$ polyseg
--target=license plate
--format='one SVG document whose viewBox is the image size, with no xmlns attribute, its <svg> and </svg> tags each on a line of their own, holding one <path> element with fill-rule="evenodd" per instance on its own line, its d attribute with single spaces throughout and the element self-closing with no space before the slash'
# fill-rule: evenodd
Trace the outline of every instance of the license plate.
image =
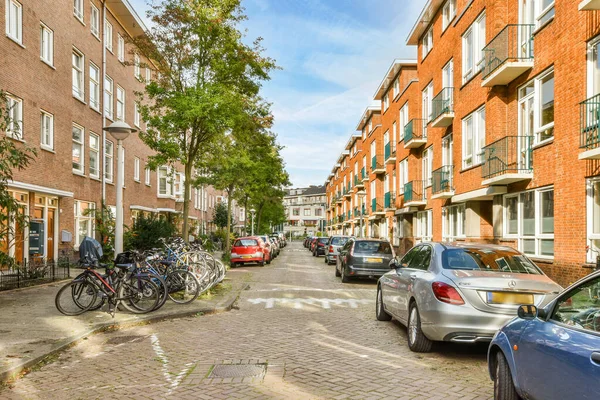
<svg viewBox="0 0 600 400">
<path fill-rule="evenodd" d="M 253 257 L 250 255 L 245 255 L 240 258 L 246 259 L 251 258 Z"/>
<path fill-rule="evenodd" d="M 368 263 L 380 263 L 384 260 L 381 258 L 367 258 L 366 261 Z"/>
<path fill-rule="evenodd" d="M 530 294 L 512 293 L 506 292 L 487 292 L 487 304 L 509 304 L 513 305 L 530 304 L 534 304 L 534 295 Z"/>
</svg>

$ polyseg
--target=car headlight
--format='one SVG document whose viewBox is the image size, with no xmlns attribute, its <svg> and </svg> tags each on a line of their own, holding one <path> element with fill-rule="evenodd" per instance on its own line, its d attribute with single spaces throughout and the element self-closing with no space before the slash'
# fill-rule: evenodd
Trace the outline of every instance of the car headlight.
<svg viewBox="0 0 600 400">
<path fill-rule="evenodd" d="M 233 258 L 237 258 L 238 256 L 238 254 L 236 253 L 231 253 L 231 256 L 229 257 Z"/>
<path fill-rule="evenodd" d="M 257 252 L 253 255 L 256 257 L 262 257 L 263 255 L 263 253 L 259 251 L 260 252 Z"/>
</svg>

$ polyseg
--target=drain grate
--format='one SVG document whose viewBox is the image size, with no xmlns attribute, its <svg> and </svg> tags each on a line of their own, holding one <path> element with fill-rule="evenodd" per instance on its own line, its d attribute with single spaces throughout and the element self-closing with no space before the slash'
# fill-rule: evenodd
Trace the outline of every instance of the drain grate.
<svg viewBox="0 0 600 400">
<path fill-rule="evenodd" d="M 215 365 L 210 373 L 209 378 L 263 378 L 266 373 L 267 368 L 267 364 L 255 364 L 251 365 Z"/>
</svg>

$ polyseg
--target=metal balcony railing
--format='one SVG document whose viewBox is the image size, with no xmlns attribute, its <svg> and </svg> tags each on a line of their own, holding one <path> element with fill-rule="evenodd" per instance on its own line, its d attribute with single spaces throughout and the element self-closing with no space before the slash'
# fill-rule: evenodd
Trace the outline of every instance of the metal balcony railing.
<svg viewBox="0 0 600 400">
<path fill-rule="evenodd" d="M 404 202 L 406 203 L 416 201 L 421 202 L 426 200 L 425 181 L 421 180 L 411 181 L 405 184 L 404 191 Z"/>
<path fill-rule="evenodd" d="M 424 119 L 418 119 L 416 118 L 409 121 L 406 125 L 404 129 L 404 134 L 403 138 L 405 143 L 407 143 L 411 140 L 416 139 L 427 139 L 427 121 Z"/>
<path fill-rule="evenodd" d="M 371 201 L 371 211 L 374 212 L 379 212 L 383 211 L 383 209 L 381 203 L 377 198 L 373 198 Z"/>
<path fill-rule="evenodd" d="M 453 165 L 447 165 L 437 169 L 432 172 L 432 194 L 434 195 L 440 193 L 454 191 L 453 182 Z"/>
<path fill-rule="evenodd" d="M 346 220 L 348 220 L 352 219 L 352 216 L 351 211 L 347 211 Z"/>
<path fill-rule="evenodd" d="M 600 147 L 600 93 L 580 103 L 580 148 L 584 148 L 589 150 Z"/>
<path fill-rule="evenodd" d="M 484 80 L 505 63 L 516 61 L 533 61 L 533 32 L 536 25 L 528 24 L 510 24 L 504 28 L 483 48 L 484 56 L 484 63 L 482 76 Z"/>
<path fill-rule="evenodd" d="M 394 157 L 396 154 L 396 147 L 395 143 L 389 142 L 385 144 L 384 149 L 384 159 L 387 161 L 390 157 Z"/>
<path fill-rule="evenodd" d="M 361 176 L 363 180 L 367 178 L 366 169 L 367 168 L 363 167 L 361 169 Z"/>
<path fill-rule="evenodd" d="M 447 113 L 453 113 L 453 87 L 446 87 L 441 90 L 432 100 L 432 110 L 431 121 L 434 121 L 440 116 Z"/>
<path fill-rule="evenodd" d="M 395 205 L 395 192 L 388 192 L 384 194 L 384 208 L 388 209 L 389 208 L 393 208 Z"/>
<path fill-rule="evenodd" d="M 529 173 L 532 169 L 532 152 L 533 136 L 507 136 L 488 145 L 483 148 L 482 178 L 487 179 L 507 173 Z"/>
<path fill-rule="evenodd" d="M 376 155 L 372 157 L 371 164 L 371 169 L 372 171 L 382 169 L 384 168 L 383 160 L 382 159 L 382 155 Z"/>
</svg>

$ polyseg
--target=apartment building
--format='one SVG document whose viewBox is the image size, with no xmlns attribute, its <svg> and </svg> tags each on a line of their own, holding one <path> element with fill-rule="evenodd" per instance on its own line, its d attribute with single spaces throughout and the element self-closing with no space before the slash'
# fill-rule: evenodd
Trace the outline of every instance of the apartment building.
<svg viewBox="0 0 600 400">
<path fill-rule="evenodd" d="M 598 1 L 538 0 L 493 1 L 489 0 L 428 0 L 409 34 L 405 44 L 417 47 L 416 71 L 399 105 L 408 104 L 408 109 L 396 119 L 404 134 L 396 145 L 396 179 L 389 165 L 385 170 L 397 186 L 386 186 L 384 177 L 384 210 L 389 222 L 391 211 L 385 193 L 394 199 L 394 225 L 388 236 L 402 252 L 415 243 L 429 240 L 497 243 L 515 247 L 529 256 L 550 276 L 565 285 L 588 273 L 600 249 L 600 165 L 599 102 L 600 89 L 598 51 L 600 44 L 600 6 Z M 383 132 L 392 131 L 385 111 L 398 115 L 386 81 L 390 75 L 389 71 L 375 98 L 381 99 Z M 391 158 L 392 146 L 387 154 L 384 146 L 384 159 Z M 377 218 L 371 208 L 368 219 Z M 367 236 L 376 236 L 376 232 L 367 230 Z"/>
<path fill-rule="evenodd" d="M 83 237 L 96 235 L 93 216 L 88 210 L 99 209 L 103 203 L 115 212 L 117 158 L 124 161 L 124 221 L 128 226 L 141 214 L 153 213 L 179 222 L 182 210 L 184 177 L 181 166 L 166 167 L 151 170 L 145 165 L 152 152 L 134 133 L 124 141 L 122 154 L 117 155 L 117 142 L 102 129 L 115 121 L 124 121 L 138 130 L 146 129 L 139 113 L 135 93 L 143 91 L 146 82 L 157 78 L 158 73 L 152 62 L 137 54 L 128 39 L 145 33 L 146 27 L 127 0 L 76 0 L 72 2 L 47 0 L 7 0 L 0 3 L 4 34 L 0 39 L 0 88 L 7 93 L 12 123 L 4 133 L 17 143 L 37 149 L 37 157 L 25 171 L 16 171 L 8 189 L 32 220 L 29 227 L 14 226 L 16 234 L 0 245 L 0 249 L 15 257 L 18 262 L 33 258 L 56 259 L 60 254 L 73 255 Z M 209 232 L 216 198 L 224 195 L 209 188 L 193 190 L 190 218 L 195 233 Z"/>
<path fill-rule="evenodd" d="M 324 186 L 311 186 L 306 188 L 298 188 L 288 189 L 286 194 L 283 199 L 283 203 L 286 215 L 286 221 L 283 225 L 283 231 L 287 234 L 291 232 L 291 236 L 302 236 L 306 234 L 315 234 L 324 230 L 325 222 L 325 216 L 326 190 Z"/>
</svg>

